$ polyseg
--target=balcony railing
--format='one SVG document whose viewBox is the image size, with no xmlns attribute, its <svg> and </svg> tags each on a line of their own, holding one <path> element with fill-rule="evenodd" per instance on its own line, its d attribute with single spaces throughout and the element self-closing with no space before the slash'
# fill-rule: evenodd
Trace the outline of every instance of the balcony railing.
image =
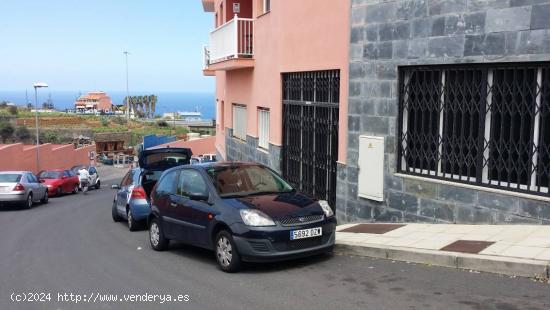
<svg viewBox="0 0 550 310">
<path fill-rule="evenodd" d="M 244 58 L 252 58 L 254 49 L 253 44 L 253 33 L 254 19 L 240 18 L 235 14 L 235 18 L 219 27 L 210 33 L 210 45 L 204 49 L 204 61 L 205 67 L 212 64 L 231 59 Z"/>
</svg>

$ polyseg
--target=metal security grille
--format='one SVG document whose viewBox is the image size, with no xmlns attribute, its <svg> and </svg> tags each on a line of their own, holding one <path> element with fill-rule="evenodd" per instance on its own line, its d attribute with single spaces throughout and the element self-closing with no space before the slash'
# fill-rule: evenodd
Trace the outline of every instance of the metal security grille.
<svg viewBox="0 0 550 310">
<path fill-rule="evenodd" d="M 399 75 L 400 97 L 398 170 L 403 173 L 425 176 L 515 191 L 549 196 L 550 182 L 550 63 L 523 63 L 519 64 L 499 64 L 402 67 Z"/>
<path fill-rule="evenodd" d="M 283 148 L 282 165 L 284 177 L 292 183 L 296 188 L 317 198 L 327 200 L 331 206 L 335 208 L 336 192 L 336 165 L 338 150 L 338 135 L 340 75 L 339 70 L 291 73 L 283 74 Z"/>
</svg>

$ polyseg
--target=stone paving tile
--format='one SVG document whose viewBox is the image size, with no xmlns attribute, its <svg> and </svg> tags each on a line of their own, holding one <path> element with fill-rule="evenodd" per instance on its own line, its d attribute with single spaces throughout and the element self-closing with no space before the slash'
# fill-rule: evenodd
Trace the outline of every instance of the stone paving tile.
<svg viewBox="0 0 550 310">
<path fill-rule="evenodd" d="M 459 239 L 462 240 L 466 240 L 485 241 L 491 241 L 496 242 L 499 240 L 496 240 L 498 237 L 494 235 L 490 235 L 474 234 L 465 234 Z"/>
<path fill-rule="evenodd" d="M 501 256 L 506 256 L 522 258 L 527 258 L 532 259 L 546 250 L 544 248 L 532 247 L 522 246 L 512 245 L 501 253 Z"/>
<path fill-rule="evenodd" d="M 390 246 L 401 247 L 408 247 L 412 244 L 421 240 L 422 239 L 414 238 L 398 238 L 391 241 L 387 244 Z"/>
<path fill-rule="evenodd" d="M 473 225 L 450 225 L 449 229 L 445 232 L 448 233 L 471 233 L 475 228 L 475 226 Z"/>
<path fill-rule="evenodd" d="M 390 238 L 386 237 L 376 236 L 377 237 L 372 237 L 366 240 L 365 239 L 365 243 L 370 244 L 384 245 L 388 245 L 391 241 L 395 240 L 395 238 Z"/>
<path fill-rule="evenodd" d="M 401 237 L 409 235 L 412 232 L 409 230 L 402 229 L 406 227 L 406 226 L 391 231 L 384 234 L 384 236 L 399 237 Z"/>
<path fill-rule="evenodd" d="M 496 243 L 488 247 L 479 253 L 479 254 L 490 255 L 495 255 L 499 256 L 500 255 L 506 250 L 512 246 L 510 244 Z"/>
<path fill-rule="evenodd" d="M 438 250 L 452 243 L 454 241 L 446 240 L 440 240 L 424 239 L 413 243 L 408 246 L 410 247 L 419 248 L 423 249 Z"/>
<path fill-rule="evenodd" d="M 547 249 L 543 251 L 536 256 L 535 259 L 543 260 L 547 260 L 550 261 L 550 249 Z"/>
<path fill-rule="evenodd" d="M 545 248 L 550 248 L 550 238 L 538 237 L 534 237 L 530 236 L 526 238 L 517 242 L 516 245 L 523 246 L 527 246 Z"/>
<path fill-rule="evenodd" d="M 432 225 L 422 230 L 423 232 L 440 233 L 446 233 L 451 225 L 439 224 L 437 225 Z"/>
<path fill-rule="evenodd" d="M 430 237 L 434 235 L 435 234 L 424 232 L 418 231 L 416 232 L 412 232 L 407 236 L 410 238 L 425 239 Z"/>
</svg>

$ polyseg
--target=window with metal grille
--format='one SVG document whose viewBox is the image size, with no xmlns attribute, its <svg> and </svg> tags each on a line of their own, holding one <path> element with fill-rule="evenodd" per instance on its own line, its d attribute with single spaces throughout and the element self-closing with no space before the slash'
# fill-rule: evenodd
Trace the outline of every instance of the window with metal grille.
<svg viewBox="0 0 550 310">
<path fill-rule="evenodd" d="M 269 128 L 270 120 L 269 118 L 270 114 L 269 109 L 262 108 L 258 108 L 258 145 L 259 147 L 264 149 L 268 149 L 269 145 Z"/>
<path fill-rule="evenodd" d="M 246 112 L 247 114 L 246 106 L 241 105 L 233 104 L 233 137 L 243 140 L 246 140 L 247 121 L 247 117 Z"/>
<path fill-rule="evenodd" d="M 399 71 L 400 106 L 398 170 L 403 173 L 522 192 L 549 196 L 550 176 L 550 63 L 523 63 L 519 64 L 480 64 L 402 67 Z"/>
<path fill-rule="evenodd" d="M 339 103 L 340 79 L 340 74 L 339 70 L 326 70 L 324 71 L 298 72 L 284 74 L 283 83 L 283 100 L 287 102 L 300 102 L 298 101 L 313 103 Z"/>
</svg>

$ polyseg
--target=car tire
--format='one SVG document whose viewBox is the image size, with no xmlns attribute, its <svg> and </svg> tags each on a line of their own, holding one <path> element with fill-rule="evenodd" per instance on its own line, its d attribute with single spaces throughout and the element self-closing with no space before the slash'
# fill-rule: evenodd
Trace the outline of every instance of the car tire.
<svg viewBox="0 0 550 310">
<path fill-rule="evenodd" d="M 151 221 L 149 227 L 149 238 L 151 246 L 155 251 L 163 251 L 167 249 L 169 245 L 169 239 L 165 238 L 164 234 L 163 233 L 161 223 L 159 219 L 155 217 Z"/>
<path fill-rule="evenodd" d="M 117 201 L 113 202 L 112 211 L 112 218 L 114 222 L 120 222 L 122 219 L 118 213 L 116 206 L 116 202 Z"/>
<path fill-rule="evenodd" d="M 24 207 L 27 209 L 31 209 L 33 206 L 33 197 L 32 193 L 28 193 L 30 194 L 28 195 L 26 201 L 24 203 Z"/>
<path fill-rule="evenodd" d="M 49 201 L 49 199 L 47 191 L 46 191 L 43 198 L 42 198 L 40 202 L 43 204 L 47 204 Z"/>
<path fill-rule="evenodd" d="M 101 184 L 99 180 L 98 180 L 96 184 L 95 185 L 95 189 L 98 190 L 100 189 Z"/>
<path fill-rule="evenodd" d="M 139 222 L 134 219 L 133 214 L 130 208 L 128 208 L 127 213 L 127 223 L 129 231 L 134 231 L 138 230 Z"/>
<path fill-rule="evenodd" d="M 227 230 L 222 230 L 217 234 L 215 244 L 215 249 L 216 259 L 220 268 L 225 272 L 231 273 L 240 270 L 242 262 L 235 243 L 231 234 Z"/>
<path fill-rule="evenodd" d="M 72 194 L 78 194 L 79 190 L 79 185 L 77 184 L 75 184 L 75 186 L 72 192 Z"/>
</svg>

